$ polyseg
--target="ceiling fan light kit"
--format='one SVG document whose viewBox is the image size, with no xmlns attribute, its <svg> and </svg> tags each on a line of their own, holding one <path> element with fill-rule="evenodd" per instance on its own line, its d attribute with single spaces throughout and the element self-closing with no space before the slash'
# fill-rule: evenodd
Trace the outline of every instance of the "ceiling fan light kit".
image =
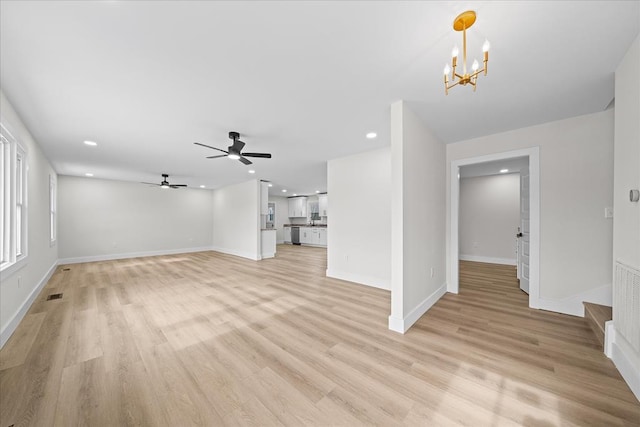
<svg viewBox="0 0 640 427">
<path fill-rule="evenodd" d="M 462 31 L 463 35 L 463 50 L 462 75 L 456 72 L 459 52 L 457 46 L 453 48 L 451 66 L 446 64 L 444 70 L 444 80 L 445 94 L 448 95 L 448 91 L 455 86 L 460 85 L 464 86 L 471 84 L 475 93 L 477 83 L 477 79 L 480 73 L 487 75 L 490 43 L 486 39 L 483 45 L 484 66 L 480 70 L 478 61 L 474 59 L 470 74 L 467 69 L 467 57 L 466 30 L 472 26 L 476 20 L 476 15 L 475 11 L 465 11 L 456 17 L 453 23 L 453 29 L 456 31 Z M 451 84 L 448 83 L 451 79 Z"/>
<path fill-rule="evenodd" d="M 163 189 L 167 189 L 169 188 L 176 189 L 184 187 L 188 187 L 187 186 L 186 184 L 170 184 L 168 181 L 169 174 L 163 174 L 161 175 L 163 179 L 160 184 L 145 182 L 141 183 L 154 186 L 158 186 Z"/>
<path fill-rule="evenodd" d="M 239 140 L 240 136 L 239 132 L 231 131 L 229 134 L 229 138 L 233 140 L 233 144 L 224 150 L 197 142 L 193 144 L 198 145 L 219 151 L 226 154 L 205 157 L 209 159 L 224 157 L 234 160 L 238 160 L 247 166 L 253 163 L 245 157 L 264 158 L 271 158 L 271 153 L 243 153 L 242 150 L 246 144 L 243 141 Z"/>
</svg>

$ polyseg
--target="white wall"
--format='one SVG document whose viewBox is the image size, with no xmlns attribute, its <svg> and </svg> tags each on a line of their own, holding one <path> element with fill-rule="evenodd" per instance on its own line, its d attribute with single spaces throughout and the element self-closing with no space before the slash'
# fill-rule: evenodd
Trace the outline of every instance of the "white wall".
<svg viewBox="0 0 640 427">
<path fill-rule="evenodd" d="M 640 270 L 640 202 L 630 203 L 629 194 L 630 189 L 640 189 L 640 84 L 638 80 L 640 73 L 640 37 L 637 37 L 616 71 L 615 84 L 615 144 L 614 213 L 613 259 Z M 614 315 L 613 332 L 609 333 L 611 329 L 607 327 L 607 339 L 612 342 L 611 349 L 608 353 L 638 399 L 640 399 L 640 352 L 630 344 L 634 337 L 625 336 L 617 323 L 624 311 L 616 302 L 614 297 L 613 311 Z M 640 310 L 640 306 L 636 306 L 636 315 Z M 620 299 L 624 299 L 621 294 Z"/>
<path fill-rule="evenodd" d="M 504 174 L 460 179 L 459 232 L 459 245 L 460 259 L 474 261 L 516 265 L 516 235 L 520 220 L 520 183 L 519 174 Z"/>
<path fill-rule="evenodd" d="M 640 189 L 640 85 L 638 79 L 640 72 L 640 46 L 639 38 L 637 38 L 616 71 L 615 100 L 615 166 L 614 189 L 614 261 L 618 260 L 640 269 L 640 203 L 632 203 L 629 199 L 629 190 L 634 189 Z"/>
<path fill-rule="evenodd" d="M 612 206 L 613 164 L 613 110 L 601 112 L 469 140 L 447 145 L 447 254 L 449 243 L 449 171 L 451 161 L 531 147 L 540 146 L 540 299 L 541 307 L 566 312 L 580 311 L 584 299 L 600 302 L 611 301 L 611 286 L 612 220 L 604 218 L 604 207 Z"/>
<path fill-rule="evenodd" d="M 213 199 L 211 190 L 181 189 L 163 189 L 138 183 L 66 176 L 60 176 L 58 182 L 59 242 L 61 263 L 93 261 L 103 259 L 112 259 L 210 249 L 212 242 L 212 223 Z"/>
<path fill-rule="evenodd" d="M 445 146 L 424 125 L 403 100 L 391 105 L 392 206 L 391 210 L 392 232 L 392 308 L 389 323 L 390 329 L 403 333 L 446 292 L 445 271 L 445 189 L 443 185 L 445 178 Z"/>
<path fill-rule="evenodd" d="M 391 164 L 389 148 L 385 148 L 328 161 L 328 191 L 331 205 L 327 224 L 328 242 L 327 259 L 328 265 L 327 272 L 328 276 L 390 290 L 391 235 L 390 206 Z"/>
<path fill-rule="evenodd" d="M 0 348 L 6 342 L 26 313 L 31 304 L 54 271 L 58 256 L 58 249 L 57 245 L 50 246 L 49 203 L 49 177 L 57 175 L 54 170 L 4 94 L 0 90 L 0 109 L 1 121 L 26 150 L 28 158 L 28 259 L 26 265 L 9 276 L 2 274 L 0 280 Z"/>
<path fill-rule="evenodd" d="M 261 259 L 260 229 L 260 183 L 257 179 L 214 190 L 213 195 L 213 246 L 214 250 L 255 260 Z"/>
</svg>

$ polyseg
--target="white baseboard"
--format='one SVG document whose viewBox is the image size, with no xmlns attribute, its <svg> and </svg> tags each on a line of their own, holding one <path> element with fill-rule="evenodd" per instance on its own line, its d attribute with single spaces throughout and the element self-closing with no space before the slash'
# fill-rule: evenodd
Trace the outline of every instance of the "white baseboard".
<svg viewBox="0 0 640 427">
<path fill-rule="evenodd" d="M 515 266 L 517 263 L 516 259 L 502 258 L 489 257 L 473 255 L 459 255 L 459 260 L 485 263 L 507 265 L 511 265 Z"/>
<path fill-rule="evenodd" d="M 326 269 L 326 275 L 327 277 L 339 279 L 373 287 L 386 290 L 391 290 L 390 279 L 385 279 L 377 277 L 351 273 L 329 269 Z"/>
<path fill-rule="evenodd" d="M 49 280 L 56 269 L 58 262 L 54 262 L 54 263 L 32 291 L 19 309 L 7 323 L 0 333 L 0 348 L 2 348 L 14 332 L 43 288 Z"/>
<path fill-rule="evenodd" d="M 616 332 L 613 321 L 611 320 L 605 322 L 604 352 L 608 358 L 612 358 L 612 354 L 613 352 L 612 347 L 615 340 L 615 332 Z"/>
<path fill-rule="evenodd" d="M 393 316 L 389 316 L 389 329 L 403 334 L 423 315 L 447 292 L 446 282 L 425 299 L 402 319 Z"/>
<path fill-rule="evenodd" d="M 134 258 L 153 256 L 169 255 L 198 252 L 215 250 L 211 247 L 198 247 L 196 248 L 189 248 L 165 250 L 154 251 L 134 252 L 130 253 L 110 254 L 90 256 L 81 257 L 65 258 L 59 259 L 58 263 L 59 265 L 80 263 L 90 262 L 105 261 Z"/>
<path fill-rule="evenodd" d="M 270 252 L 272 253 L 262 253 L 261 258 L 262 259 L 274 258 L 275 256 L 275 252 Z"/>
<path fill-rule="evenodd" d="M 233 249 L 223 248 L 213 246 L 210 250 L 230 255 L 238 256 L 244 258 L 250 259 L 251 260 L 258 261 L 262 259 L 261 255 L 259 254 L 240 251 Z"/>
<path fill-rule="evenodd" d="M 613 341 L 611 347 L 611 357 L 616 367 L 638 400 L 640 400 L 640 353 L 636 351 L 626 339 L 616 330 L 613 335 Z M 613 328 L 615 331 L 615 323 Z"/>
<path fill-rule="evenodd" d="M 555 300 L 543 298 L 538 298 L 534 308 L 566 314 L 580 317 L 584 317 L 584 307 L 583 302 L 589 302 L 602 305 L 612 306 L 612 284 L 607 284 L 563 299 Z"/>
<path fill-rule="evenodd" d="M 404 334 L 405 333 L 404 324 L 404 320 L 401 318 L 395 317 L 391 315 L 390 315 L 388 319 L 389 321 L 389 330 L 400 333 Z"/>
</svg>

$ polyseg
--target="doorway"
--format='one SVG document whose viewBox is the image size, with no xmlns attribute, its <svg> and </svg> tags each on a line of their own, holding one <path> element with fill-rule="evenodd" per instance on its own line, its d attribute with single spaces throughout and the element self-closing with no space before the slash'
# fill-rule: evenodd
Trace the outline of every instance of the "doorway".
<svg viewBox="0 0 640 427">
<path fill-rule="evenodd" d="M 460 190 L 460 168 L 475 165 L 480 166 L 486 163 L 524 158 L 528 159 L 529 192 L 526 206 L 528 210 L 528 217 L 527 270 L 529 297 L 529 307 L 538 309 L 539 291 L 539 260 L 540 224 L 539 211 L 540 199 L 539 154 L 538 147 L 452 161 L 450 173 L 450 215 L 449 265 L 449 280 L 447 284 L 447 292 L 458 293 L 459 289 L 459 260 Z"/>
</svg>

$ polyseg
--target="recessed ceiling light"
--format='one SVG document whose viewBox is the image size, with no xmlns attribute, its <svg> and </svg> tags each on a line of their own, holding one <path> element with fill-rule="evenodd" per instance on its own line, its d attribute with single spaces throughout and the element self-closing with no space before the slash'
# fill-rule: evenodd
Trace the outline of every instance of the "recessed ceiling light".
<svg viewBox="0 0 640 427">
<path fill-rule="evenodd" d="M 288 191 L 286 189 L 282 189 L 282 192 L 285 193 Z"/>
<path fill-rule="evenodd" d="M 273 184 L 269 183 L 268 186 L 269 187 L 273 187 Z"/>
<path fill-rule="evenodd" d="M 251 174 L 255 174 L 255 170 L 249 170 L 248 173 Z"/>
<path fill-rule="evenodd" d="M 373 139 L 377 137 L 377 134 L 374 132 L 370 132 L 366 134 L 366 138 L 369 139 Z"/>
<path fill-rule="evenodd" d="M 95 175 L 92 173 L 85 173 L 85 176 L 89 177 L 93 177 Z"/>
<path fill-rule="evenodd" d="M 509 172 L 509 169 L 502 169 L 501 168 L 500 173 L 505 173 Z"/>
<path fill-rule="evenodd" d="M 205 188 L 205 185 L 200 185 L 200 188 Z"/>
<path fill-rule="evenodd" d="M 92 146 L 97 146 L 97 143 L 93 141 L 85 140 L 84 143 L 85 145 Z"/>
</svg>

